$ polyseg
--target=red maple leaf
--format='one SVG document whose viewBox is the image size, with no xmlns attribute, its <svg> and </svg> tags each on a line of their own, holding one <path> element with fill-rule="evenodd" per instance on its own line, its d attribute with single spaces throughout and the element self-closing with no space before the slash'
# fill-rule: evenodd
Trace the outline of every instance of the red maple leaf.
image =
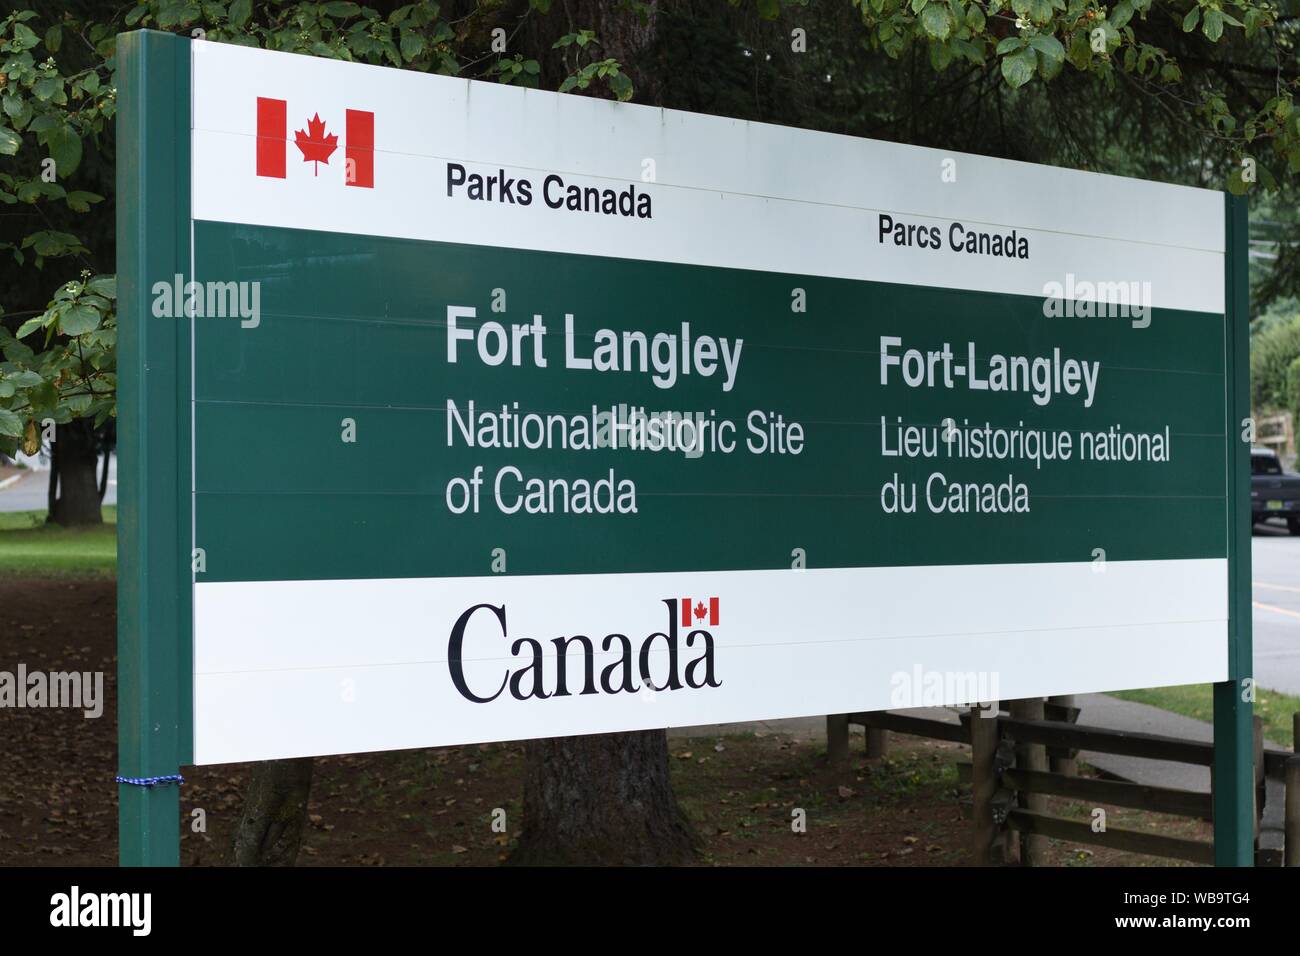
<svg viewBox="0 0 1300 956">
<path fill-rule="evenodd" d="M 703 620 L 707 614 L 707 610 L 702 601 L 699 601 L 694 609 L 694 614 L 696 618 Z"/>
<path fill-rule="evenodd" d="M 337 149 L 337 134 L 330 134 L 327 138 L 324 134 L 326 125 L 317 114 L 307 123 L 307 132 L 298 129 L 295 134 L 295 141 L 304 158 L 304 162 L 310 161 L 317 164 L 314 168 L 314 174 L 318 176 L 318 163 L 323 162 L 328 164 L 330 155 Z"/>
</svg>

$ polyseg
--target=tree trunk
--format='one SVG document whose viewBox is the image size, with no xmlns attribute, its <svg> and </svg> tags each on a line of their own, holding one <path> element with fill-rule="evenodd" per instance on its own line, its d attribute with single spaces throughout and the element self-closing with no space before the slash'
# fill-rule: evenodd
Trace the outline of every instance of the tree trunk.
<svg viewBox="0 0 1300 956">
<path fill-rule="evenodd" d="M 97 492 L 101 505 L 105 496 L 107 487 L 110 462 L 112 455 L 111 449 L 105 449 L 103 453 L 103 458 Z"/>
<path fill-rule="evenodd" d="M 74 419 L 71 423 L 57 425 L 52 450 L 51 487 L 53 501 L 48 518 L 50 522 L 65 526 L 102 524 L 102 516 L 97 478 L 98 443 L 91 419 Z"/>
<path fill-rule="evenodd" d="M 524 865 L 670 865 L 690 861 L 699 842 L 695 832 L 677 804 L 670 782 L 666 731 L 658 730 L 529 741 L 526 746 L 523 833 L 509 862 Z"/>
<path fill-rule="evenodd" d="M 294 866 L 301 845 L 313 773 L 313 757 L 262 762 L 255 765 L 234 839 L 234 861 L 237 866 Z"/>
</svg>

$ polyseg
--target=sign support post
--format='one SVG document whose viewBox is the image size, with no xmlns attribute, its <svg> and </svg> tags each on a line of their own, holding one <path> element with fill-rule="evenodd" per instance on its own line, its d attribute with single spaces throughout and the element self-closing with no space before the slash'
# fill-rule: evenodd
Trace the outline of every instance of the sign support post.
<svg viewBox="0 0 1300 956">
<path fill-rule="evenodd" d="M 1248 243 L 1248 206 L 1244 197 L 1226 196 L 1225 358 L 1226 400 L 1227 485 L 1229 514 L 1228 531 L 1228 680 L 1214 685 L 1213 698 L 1214 744 L 1213 782 L 1215 863 L 1219 866 L 1253 866 L 1254 822 L 1253 709 L 1250 679 L 1252 674 L 1250 444 L 1243 432 L 1250 414 Z"/>
<path fill-rule="evenodd" d="M 118 36 L 117 208 L 119 375 L 118 662 L 119 775 L 137 781 L 176 776 L 191 747 L 190 665 L 191 653 L 191 453 L 189 416 L 174 397 L 190 393 L 190 324 L 186 316 L 154 317 L 150 302 L 153 283 L 189 274 L 189 40 L 150 30 Z M 119 783 L 119 858 L 122 865 L 179 865 L 179 782 L 171 780 L 152 784 Z"/>
</svg>

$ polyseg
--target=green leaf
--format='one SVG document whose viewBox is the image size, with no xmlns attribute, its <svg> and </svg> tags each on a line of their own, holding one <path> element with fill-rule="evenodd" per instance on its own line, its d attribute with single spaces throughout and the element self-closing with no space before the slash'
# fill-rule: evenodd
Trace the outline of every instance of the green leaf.
<svg viewBox="0 0 1300 956">
<path fill-rule="evenodd" d="M 1185 16 L 1182 23 L 1182 28 L 1184 32 L 1191 32 L 1199 23 L 1201 15 L 1201 11 L 1199 6 L 1193 6 Z"/>
<path fill-rule="evenodd" d="M 1122 0 L 1108 14 L 1107 19 L 1110 24 L 1117 29 L 1122 28 L 1132 17 L 1134 10 L 1130 0 Z"/>
<path fill-rule="evenodd" d="M 6 155 L 11 156 L 16 154 L 21 143 L 21 138 L 16 132 L 0 125 L 0 155 Z"/>
<path fill-rule="evenodd" d="M 619 101 L 626 101 L 631 98 L 633 91 L 633 85 L 630 79 L 621 72 L 610 77 L 609 82 L 610 89 L 614 92 Z"/>
<path fill-rule="evenodd" d="M 22 437 L 23 431 L 23 424 L 20 418 L 14 413 L 8 409 L 0 408 L 0 435 L 16 438 Z"/>
<path fill-rule="evenodd" d="M 1051 0 L 1031 0 L 1029 7 L 1029 17 L 1033 23 L 1040 25 L 1044 25 L 1048 23 L 1052 20 L 1053 9 Z"/>
<path fill-rule="evenodd" d="M 60 318 L 60 329 L 65 335 L 74 336 L 93 331 L 99 327 L 101 317 L 99 312 L 89 306 L 77 304 L 65 311 Z"/>
<path fill-rule="evenodd" d="M 998 44 L 995 51 L 996 55 L 1001 55 L 1021 49 L 1026 45 L 1026 41 L 1022 37 L 1016 36 L 1009 36 L 1002 39 Z"/>
<path fill-rule="evenodd" d="M 16 340 L 6 342 L 3 346 L 3 352 L 5 357 L 9 362 L 27 364 L 35 361 L 35 354 L 31 348 L 25 344 Z"/>
<path fill-rule="evenodd" d="M 948 10 L 938 4 L 929 4 L 921 13 L 921 24 L 926 33 L 932 38 L 940 40 L 946 40 L 951 30 L 951 25 Z"/>
<path fill-rule="evenodd" d="M 1037 52 L 1031 47 L 1027 46 L 1017 52 L 1004 57 L 1001 63 L 1001 72 L 1008 85 L 1014 89 L 1022 86 L 1032 78 L 1037 68 Z"/>
<path fill-rule="evenodd" d="M 116 299 L 116 276 L 112 275 L 101 275 L 96 276 L 89 280 L 86 287 L 88 291 L 105 297 L 109 299 Z"/>
<path fill-rule="evenodd" d="M 71 175 L 79 166 L 82 156 L 82 143 L 80 137 L 71 127 L 66 125 L 51 131 L 47 136 L 46 140 L 50 155 L 54 159 L 58 176 L 65 178 Z"/>
<path fill-rule="evenodd" d="M 953 50 L 955 56 L 960 55 L 971 63 L 981 67 L 985 66 L 986 62 L 985 49 L 983 44 L 957 38 L 953 38 L 948 44 Z"/>
<path fill-rule="evenodd" d="M 1052 80 L 1061 72 L 1064 62 L 1064 58 L 1058 59 L 1054 59 L 1040 53 L 1038 54 L 1040 75 L 1046 80 Z"/>
<path fill-rule="evenodd" d="M 36 330 L 45 327 L 46 318 L 43 314 L 32 318 L 23 323 L 19 328 L 15 334 L 17 338 L 22 338 Z"/>
<path fill-rule="evenodd" d="M 1054 36 L 1046 35 L 1036 35 L 1029 40 L 1031 46 L 1043 55 L 1045 59 L 1058 65 L 1063 62 L 1065 55 L 1065 50 L 1063 46 Z"/>
<path fill-rule="evenodd" d="M 932 68 L 937 72 L 943 72 L 950 64 L 953 57 L 953 50 L 949 43 L 940 41 L 929 43 L 929 57 Z"/>
<path fill-rule="evenodd" d="M 65 201 L 69 208 L 77 212 L 88 212 L 92 203 L 96 203 L 102 201 L 103 197 L 91 192 L 85 191 L 75 190 L 67 194 Z"/>
<path fill-rule="evenodd" d="M 21 22 L 14 27 L 14 38 L 11 42 L 11 49 L 18 51 L 28 50 L 38 45 L 39 40 L 35 32 Z"/>
<path fill-rule="evenodd" d="M 63 86 L 62 78 L 56 75 L 42 76 L 32 85 L 32 93 L 39 99 L 47 102 L 52 100 L 57 103 Z"/>
<path fill-rule="evenodd" d="M 424 45 L 424 39 L 418 34 L 408 30 L 403 30 L 401 35 L 400 44 L 400 50 L 402 55 L 408 62 L 414 60 L 422 52 Z"/>
<path fill-rule="evenodd" d="M 1224 20 L 1222 12 L 1212 8 L 1205 11 L 1202 26 L 1202 33 L 1212 42 L 1217 42 L 1223 34 Z"/>
<path fill-rule="evenodd" d="M 1092 53 L 1088 35 L 1086 31 L 1080 30 L 1075 32 L 1071 40 L 1068 55 L 1070 62 L 1079 70 L 1087 70 L 1092 58 Z"/>
<path fill-rule="evenodd" d="M 16 373 L 5 376 L 7 380 L 19 388 L 30 388 L 41 385 L 44 380 L 39 374 L 33 371 L 24 369 Z"/>
<path fill-rule="evenodd" d="M 330 16 L 339 19 L 345 19 L 359 15 L 362 9 L 356 3 L 337 0 L 337 2 L 329 2 L 324 5 L 325 12 Z"/>
<path fill-rule="evenodd" d="M 1243 169 L 1238 165 L 1228 177 L 1227 185 L 1228 191 L 1234 195 L 1243 195 L 1249 191 L 1250 185 L 1244 181 L 1243 174 Z"/>
<path fill-rule="evenodd" d="M 244 29 L 251 18 L 252 10 L 251 0 L 234 0 L 230 7 L 227 15 L 229 24 L 233 29 L 240 30 Z"/>
</svg>

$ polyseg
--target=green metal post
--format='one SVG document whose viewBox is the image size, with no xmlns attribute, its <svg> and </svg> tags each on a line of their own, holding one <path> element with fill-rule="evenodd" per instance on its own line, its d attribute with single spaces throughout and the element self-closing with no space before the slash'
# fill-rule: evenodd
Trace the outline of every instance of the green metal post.
<svg viewBox="0 0 1300 956">
<path fill-rule="evenodd" d="M 189 40 L 168 34 L 149 31 L 120 35 L 117 42 L 117 245 L 119 350 L 118 675 L 119 775 L 136 778 L 176 775 L 191 752 L 190 414 L 190 320 L 182 316 L 155 317 L 152 313 L 153 284 L 189 274 L 189 201 L 190 73 Z M 175 783 L 149 786 L 119 784 L 119 861 L 124 865 L 177 865 L 179 861 L 179 788 Z"/>
<path fill-rule="evenodd" d="M 1214 685 L 1214 763 L 1213 767 L 1215 863 L 1220 866 L 1253 866 L 1254 816 L 1253 731 L 1252 727 L 1253 695 L 1250 691 L 1252 656 L 1250 448 L 1245 422 L 1251 414 L 1249 381 L 1248 206 L 1244 197 L 1226 196 L 1225 378 L 1227 395 L 1226 438 L 1228 470 L 1227 485 L 1229 514 L 1228 561 L 1228 680 Z"/>
</svg>

